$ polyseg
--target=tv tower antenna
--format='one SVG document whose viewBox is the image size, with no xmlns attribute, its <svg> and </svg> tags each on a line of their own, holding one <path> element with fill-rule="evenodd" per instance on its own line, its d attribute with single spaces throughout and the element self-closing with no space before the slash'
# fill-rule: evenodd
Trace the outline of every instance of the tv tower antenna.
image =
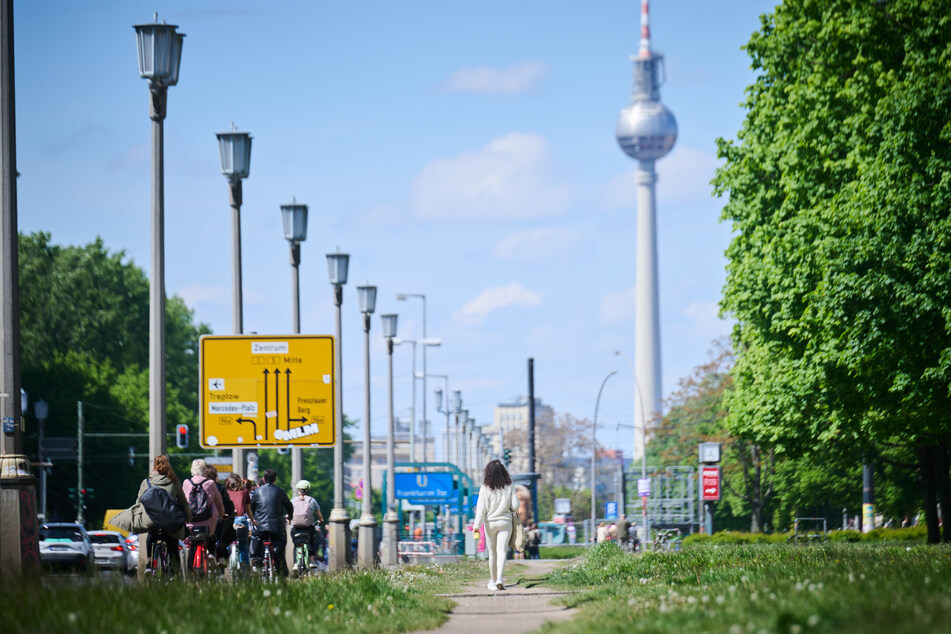
<svg viewBox="0 0 951 634">
<path fill-rule="evenodd" d="M 633 88 L 630 105 L 621 111 L 616 124 L 616 138 L 623 151 L 638 162 L 635 176 L 637 187 L 637 213 L 635 307 L 635 373 L 639 388 L 635 393 L 635 427 L 643 432 L 634 434 L 634 459 L 642 458 L 646 449 L 646 425 L 661 412 L 661 371 L 658 274 L 656 246 L 655 161 L 666 155 L 674 146 L 677 136 L 677 123 L 672 113 L 661 103 L 659 88 L 664 79 L 663 55 L 651 50 L 648 0 L 641 0 L 639 52 L 630 58 L 633 63 Z"/>
</svg>

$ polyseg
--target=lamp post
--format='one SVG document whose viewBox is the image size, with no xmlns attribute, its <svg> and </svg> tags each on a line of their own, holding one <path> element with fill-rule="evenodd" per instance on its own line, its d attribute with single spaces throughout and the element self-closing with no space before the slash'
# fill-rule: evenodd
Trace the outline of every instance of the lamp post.
<svg viewBox="0 0 951 634">
<path fill-rule="evenodd" d="M 461 463 L 462 436 L 460 430 L 462 403 L 462 398 L 460 389 L 453 392 L 451 409 L 455 415 L 455 456 L 456 464 L 458 467 Z"/>
<path fill-rule="evenodd" d="M 358 566 L 365 568 L 373 568 L 376 564 L 377 545 L 376 540 L 376 522 L 372 510 L 371 499 L 372 495 L 371 446 L 370 365 L 370 342 L 369 335 L 371 323 L 371 316 L 375 309 L 377 289 L 374 285 L 357 286 L 359 309 L 363 315 L 365 339 L 365 384 L 363 446 L 363 487 L 362 510 L 359 527 L 358 554 Z"/>
<path fill-rule="evenodd" d="M 459 409 L 459 420 L 461 425 L 460 429 L 461 435 L 460 450 L 461 468 L 464 473 L 469 473 L 468 457 L 468 430 L 469 424 L 468 409 Z"/>
<path fill-rule="evenodd" d="M 34 412 L 38 422 L 38 451 L 39 465 L 40 487 L 40 500 L 39 502 L 40 512 L 45 523 L 47 517 L 47 470 L 45 465 L 44 446 L 44 441 L 45 423 L 49 414 L 49 404 L 43 400 L 38 400 L 34 406 Z"/>
<path fill-rule="evenodd" d="M 151 223 L 149 363 L 149 457 L 150 465 L 156 456 L 166 452 L 165 320 L 164 253 L 164 119 L 166 115 L 167 87 L 177 85 L 184 34 L 178 33 L 176 25 L 159 24 L 155 13 L 154 23 L 136 25 L 139 75 L 148 81 L 150 93 L 150 118 L 152 122 L 152 182 Z"/>
<path fill-rule="evenodd" d="M 595 524 L 596 518 L 596 470 L 596 440 L 597 418 L 600 400 L 605 385 L 609 378 L 617 373 L 616 370 L 609 373 L 604 379 L 599 389 L 594 414 L 594 418 L 592 428 L 592 446 L 591 469 L 591 526 L 592 534 L 596 535 L 596 528 Z"/>
<path fill-rule="evenodd" d="M 408 344 L 412 344 L 412 387 L 411 410 L 410 433 L 410 461 L 415 463 L 416 459 L 415 443 L 416 429 L 415 419 L 416 413 L 416 392 L 415 388 L 417 376 L 416 367 L 416 347 L 417 343 L 423 344 L 425 356 L 425 346 L 441 346 L 441 340 L 436 338 L 415 340 L 411 339 L 394 338 L 393 342 L 395 345 Z M 425 446 L 425 425 L 424 427 L 423 450 L 422 463 L 427 461 Z M 424 393 L 424 413 L 425 411 L 425 391 Z"/>
<path fill-rule="evenodd" d="M 292 203 L 281 206 L 283 234 L 289 245 L 292 274 L 292 334 L 300 334 L 299 266 L 300 262 L 300 243 L 306 239 L 308 209 L 307 205 L 296 203 L 296 198 L 292 197 Z M 303 478 L 302 469 L 302 449 L 294 446 L 291 450 L 291 481 L 293 486 Z M 338 408 L 342 406 L 341 401 L 337 400 Z M 339 347 L 339 332 L 337 341 Z M 342 433 L 339 427 L 337 433 Z"/>
<path fill-rule="evenodd" d="M 335 410 L 334 479 L 334 505 L 329 519 L 330 527 L 329 545 L 330 549 L 328 564 L 331 571 L 339 571 L 345 569 L 352 561 L 349 530 L 349 517 L 345 506 L 344 487 L 342 404 L 342 346 L 341 342 L 342 322 L 341 309 L 343 297 L 343 287 L 347 280 L 349 255 L 337 252 L 327 255 L 329 280 L 334 288 L 335 320 L 335 359 L 334 396 L 336 405 Z"/>
<path fill-rule="evenodd" d="M 637 419 L 637 404 L 640 408 L 641 432 L 641 447 L 642 469 L 641 479 L 647 478 L 646 463 L 646 428 L 647 420 L 645 416 L 643 398 L 641 398 L 640 387 L 634 367 L 627 357 L 620 351 L 615 351 L 614 354 L 622 358 L 627 364 L 632 374 L 635 388 L 635 401 L 634 418 Z M 648 543 L 649 532 L 646 497 L 642 497 L 642 506 L 641 543 L 644 544 Z M 636 440 L 635 442 L 635 458 L 637 451 Z"/>
<path fill-rule="evenodd" d="M 437 387 L 435 390 L 435 395 L 437 406 L 437 411 L 446 415 L 446 426 L 444 448 L 444 462 L 450 462 L 450 412 L 448 407 L 449 389 L 448 375 L 432 374 L 428 375 L 434 378 L 440 378 L 444 379 L 446 388 L 445 395 L 447 400 L 445 409 L 443 409 L 443 393 L 442 389 Z"/>
<path fill-rule="evenodd" d="M 238 132 L 233 124 L 230 132 L 217 133 L 221 173 L 227 178 L 229 186 L 229 201 L 232 211 L 232 300 L 233 334 L 243 333 L 243 306 L 240 208 L 242 204 L 242 180 L 249 175 L 251 145 L 250 133 Z M 246 471 L 244 463 L 244 449 L 237 448 L 232 450 L 232 467 L 234 472 L 243 476 Z"/>
<path fill-rule="evenodd" d="M 423 445 L 423 454 L 422 461 L 426 463 L 427 459 L 426 447 L 428 432 L 428 424 L 426 414 L 426 400 L 425 395 L 427 394 L 426 377 L 427 366 L 426 361 L 426 348 L 424 347 L 422 351 L 422 355 L 423 365 L 422 369 L 423 375 L 423 392 L 424 396 L 422 406 L 422 423 Z M 395 296 L 400 301 L 406 301 L 409 297 L 421 298 L 423 319 L 422 324 L 422 337 L 424 341 L 427 337 L 426 328 L 426 296 L 423 294 L 405 293 L 400 293 Z M 413 384 L 415 403 L 415 369 Z M 414 348 L 414 368 L 415 366 L 415 346 Z"/>
<path fill-rule="evenodd" d="M 387 455 L 386 460 L 387 464 L 386 511 L 384 518 L 384 527 L 382 557 L 382 565 L 387 566 L 395 566 L 397 562 L 397 542 L 398 518 L 395 507 L 394 407 L 393 390 L 393 340 L 397 333 L 397 324 L 398 316 L 394 314 L 381 315 L 383 334 L 386 342 L 388 361 L 388 404 Z"/>
</svg>

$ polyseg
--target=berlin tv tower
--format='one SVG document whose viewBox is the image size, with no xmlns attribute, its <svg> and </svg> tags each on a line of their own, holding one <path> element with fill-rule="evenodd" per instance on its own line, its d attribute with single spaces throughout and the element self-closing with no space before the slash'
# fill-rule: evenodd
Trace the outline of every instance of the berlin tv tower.
<svg viewBox="0 0 951 634">
<path fill-rule="evenodd" d="M 637 213 L 635 307 L 635 372 L 638 389 L 635 394 L 635 428 L 645 433 L 634 433 L 634 459 L 642 458 L 645 452 L 646 424 L 661 413 L 662 398 L 657 254 L 656 250 L 655 161 L 669 153 L 677 139 L 677 125 L 673 114 L 661 103 L 659 88 L 664 78 L 663 56 L 651 50 L 648 0 L 641 0 L 641 34 L 638 55 L 630 57 L 633 64 L 633 88 L 630 105 L 621 111 L 616 126 L 616 137 L 623 151 L 638 162 L 635 176 L 637 187 Z"/>
</svg>

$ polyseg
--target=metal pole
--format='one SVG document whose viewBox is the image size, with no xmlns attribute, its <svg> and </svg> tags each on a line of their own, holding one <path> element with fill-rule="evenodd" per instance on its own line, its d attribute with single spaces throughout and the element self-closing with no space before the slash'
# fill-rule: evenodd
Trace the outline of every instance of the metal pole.
<svg viewBox="0 0 951 634">
<path fill-rule="evenodd" d="M 376 523 L 372 510 L 371 500 L 372 494 L 371 448 L 371 409 L 370 405 L 371 393 L 370 370 L 370 341 L 369 337 L 371 321 L 371 313 L 364 313 L 365 350 L 364 361 L 365 397 L 364 401 L 363 468 L 363 485 L 362 514 L 360 521 L 358 547 L 358 565 L 364 568 L 375 568 L 377 551 L 376 542 Z"/>
<path fill-rule="evenodd" d="M 77 456 L 77 512 L 77 524 L 84 525 L 84 519 L 83 508 L 84 500 L 84 496 L 82 492 L 83 486 L 84 441 L 83 443 L 84 420 L 82 402 L 78 400 L 77 405 L 77 445 L 78 449 Z"/>
<path fill-rule="evenodd" d="M 391 338 L 386 338 L 388 365 L 388 423 L 386 448 L 387 452 L 387 470 L 386 503 L 387 509 L 384 519 L 384 546 L 382 556 L 382 563 L 386 566 L 395 566 L 397 562 L 397 528 L 398 518 L 395 508 L 395 482 L 394 467 L 395 463 L 394 448 L 394 406 L 393 383 L 393 342 Z"/>
<path fill-rule="evenodd" d="M 238 178 L 229 179 L 229 203 L 232 211 L 232 317 L 234 334 L 243 334 L 243 298 L 240 208 L 243 200 L 242 180 Z M 241 448 L 234 448 L 232 452 L 232 468 L 235 473 L 242 476 L 246 474 L 246 466 L 245 451 Z"/>
<path fill-rule="evenodd" d="M 634 394 L 634 407 L 633 416 L 635 423 L 634 440 L 635 458 L 637 450 L 636 436 L 637 430 L 637 418 L 638 406 L 640 409 L 640 417 L 641 423 L 640 428 L 642 441 L 641 446 L 642 471 L 641 478 L 647 478 L 646 461 L 646 418 L 644 410 L 644 402 L 640 390 L 640 385 L 634 368 L 628 358 L 619 351 L 615 351 L 616 355 L 621 357 L 627 364 L 632 374 L 635 389 Z M 642 501 L 642 543 L 645 544 L 649 541 L 649 530 L 646 497 Z"/>
<path fill-rule="evenodd" d="M 411 410 L 410 433 L 410 462 L 417 462 L 415 450 L 416 422 L 415 416 L 416 408 L 416 394 L 415 390 L 416 382 L 416 340 L 412 342 L 412 379 L 411 383 L 412 387 Z"/>
<path fill-rule="evenodd" d="M 292 271 L 292 334 L 300 334 L 299 270 L 300 258 L 300 243 L 295 241 L 290 243 L 290 260 Z M 303 478 L 302 469 L 302 449 L 298 447 L 291 447 L 291 479 L 293 487 Z M 342 407 L 342 402 L 337 399 L 337 408 Z M 337 335 L 337 344 L 339 347 L 339 329 Z M 338 428 L 338 434 L 342 435 L 342 428 Z M 336 459 L 336 445 L 335 447 L 335 461 Z"/>
<path fill-rule="evenodd" d="M 163 123 L 166 113 L 167 87 L 150 82 L 150 118 L 152 122 L 152 174 L 150 300 L 149 345 L 150 354 L 149 373 L 149 422 L 149 460 L 152 465 L 156 456 L 166 454 L 166 414 L 165 313 L 164 264 L 164 146 Z"/>
<path fill-rule="evenodd" d="M 420 295 L 422 300 L 423 312 L 423 327 L 422 329 L 424 342 L 422 348 L 423 370 L 422 384 L 423 392 L 422 415 L 423 449 L 422 461 L 425 463 L 429 461 L 427 452 L 428 436 L 427 401 L 426 395 L 427 393 L 427 379 L 426 375 L 427 369 L 426 357 L 428 345 L 425 342 L 427 335 L 426 322 L 426 300 L 425 295 Z"/>
<path fill-rule="evenodd" d="M 341 344 L 342 322 L 341 308 L 343 295 L 342 284 L 334 284 L 335 319 L 335 375 L 334 379 L 335 399 L 335 421 L 336 441 L 334 447 L 334 507 L 330 516 L 331 531 L 329 567 L 333 571 L 344 570 L 351 560 L 349 538 L 349 517 L 345 506 L 344 491 L 343 439 L 342 390 L 342 348 Z"/>
<path fill-rule="evenodd" d="M 597 398 L 592 429 L 592 446 L 591 469 L 591 523 L 592 531 L 595 531 L 596 511 L 596 440 L 597 418 L 600 400 L 603 389 L 606 383 L 610 377 L 618 372 L 613 371 L 605 377 L 600 387 Z"/>
</svg>

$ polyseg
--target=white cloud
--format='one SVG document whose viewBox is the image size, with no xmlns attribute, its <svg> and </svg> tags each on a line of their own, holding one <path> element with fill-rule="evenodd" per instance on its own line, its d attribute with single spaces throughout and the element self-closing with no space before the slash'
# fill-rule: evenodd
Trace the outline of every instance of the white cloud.
<svg viewBox="0 0 951 634">
<path fill-rule="evenodd" d="M 602 324 L 617 324 L 634 319 L 635 309 L 635 286 L 629 288 L 618 291 L 609 292 L 602 296 L 599 308 L 599 319 Z"/>
<path fill-rule="evenodd" d="M 659 203 L 705 202 L 713 200 L 712 187 L 709 183 L 713 177 L 719 161 L 714 154 L 697 148 L 687 147 L 675 147 L 671 154 L 655 163 L 658 177 L 656 190 Z M 604 186 L 602 191 L 603 201 L 606 206 L 612 208 L 635 208 L 637 203 L 635 167 L 611 178 Z"/>
<path fill-rule="evenodd" d="M 583 232 L 572 228 L 561 226 L 554 226 L 515 232 L 503 237 L 496 245 L 492 255 L 497 259 L 504 260 L 546 260 L 569 261 L 591 251 L 591 242 Z"/>
<path fill-rule="evenodd" d="M 199 304 L 222 304 L 228 297 L 224 288 L 216 286 L 208 286 L 197 283 L 186 286 L 176 294 L 182 298 L 190 309 L 194 310 L 198 308 Z"/>
<path fill-rule="evenodd" d="M 451 92 L 471 93 L 489 95 L 515 95 L 524 94 L 535 89 L 543 78 L 549 74 L 550 70 L 548 66 L 538 61 L 526 61 L 511 67 L 502 69 L 488 66 L 460 69 L 453 71 L 445 83 L 444 88 Z"/>
<path fill-rule="evenodd" d="M 572 196 L 571 188 L 562 182 L 556 173 L 551 148 L 542 136 L 530 133 L 514 133 L 493 140 L 475 152 L 465 152 L 454 157 L 436 159 L 425 166 L 412 185 L 411 209 L 415 217 L 424 219 L 487 220 L 563 216 L 568 210 Z"/>
<path fill-rule="evenodd" d="M 485 289 L 461 308 L 453 313 L 453 317 L 462 321 L 468 325 L 477 325 L 483 323 L 489 314 L 494 311 L 512 306 L 536 306 L 541 304 L 542 297 L 540 293 L 527 289 L 516 281 L 508 285 Z"/>
</svg>

